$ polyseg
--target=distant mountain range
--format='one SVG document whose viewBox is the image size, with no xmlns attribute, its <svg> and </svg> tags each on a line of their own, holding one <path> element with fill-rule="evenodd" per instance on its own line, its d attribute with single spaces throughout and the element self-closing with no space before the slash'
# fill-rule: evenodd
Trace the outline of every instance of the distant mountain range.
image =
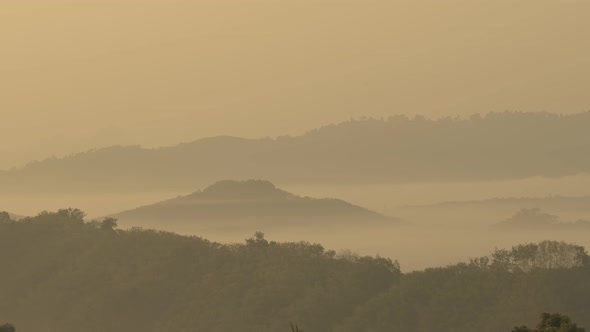
<svg viewBox="0 0 590 332">
<path fill-rule="evenodd" d="M 189 228 L 195 230 L 219 230 L 262 227 L 266 229 L 274 227 L 355 226 L 375 225 L 375 223 L 395 224 L 398 220 L 337 199 L 320 199 L 297 196 L 275 187 L 271 182 L 261 180 L 231 181 L 219 181 L 201 191 L 187 195 L 126 211 L 113 215 L 123 227 L 128 225 L 176 230 Z"/>
<path fill-rule="evenodd" d="M 0 188 L 14 192 L 100 192 L 162 190 L 186 190 L 205 185 L 213 179 L 238 179 L 263 178 L 284 183 L 384 183 L 513 179 L 535 176 L 556 177 L 589 172 L 590 166 L 590 112 L 573 115 L 559 115 L 544 113 L 520 113 L 506 112 L 461 119 L 448 118 L 436 120 L 398 116 L 383 120 L 372 119 L 354 120 L 313 130 L 301 136 L 255 139 L 246 139 L 234 137 L 212 137 L 170 147 L 147 149 L 136 146 L 117 146 L 79 153 L 63 158 L 54 158 L 31 163 L 22 168 L 0 172 Z"/>
</svg>

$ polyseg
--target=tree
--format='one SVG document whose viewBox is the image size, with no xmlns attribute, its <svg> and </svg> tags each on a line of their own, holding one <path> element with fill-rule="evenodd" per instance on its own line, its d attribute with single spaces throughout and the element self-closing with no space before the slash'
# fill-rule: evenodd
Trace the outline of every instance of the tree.
<svg viewBox="0 0 590 332">
<path fill-rule="evenodd" d="M 512 332 L 532 332 L 528 327 L 524 326 L 519 326 L 521 327 L 515 327 Z"/>
<path fill-rule="evenodd" d="M 543 313 L 541 316 L 541 320 L 534 331 L 525 326 L 515 327 L 512 332 L 585 332 L 585 329 L 577 327 L 577 324 L 573 323 L 569 317 L 565 315 L 558 313 Z"/>
<path fill-rule="evenodd" d="M 11 324 L 5 323 L 7 324 L 0 325 L 0 332 L 15 332 L 16 330 L 15 326 Z"/>
<path fill-rule="evenodd" d="M 100 227 L 103 230 L 107 230 L 111 231 L 115 229 L 117 227 L 117 223 L 118 219 L 110 217 L 107 217 L 101 222 Z"/>
<path fill-rule="evenodd" d="M 58 210 L 57 215 L 63 218 L 78 222 L 83 222 L 85 217 L 86 217 L 86 213 L 76 208 L 69 208 L 67 209 L 62 209 Z"/>
<path fill-rule="evenodd" d="M 543 241 L 537 244 L 522 244 L 514 247 L 510 250 L 503 249 L 497 250 L 492 253 L 492 266 L 499 267 L 513 271 L 529 272 L 533 270 L 544 269 L 569 269 L 582 267 L 588 265 L 589 259 L 586 249 L 582 246 L 561 241 Z"/>
<path fill-rule="evenodd" d="M 10 222 L 11 220 L 11 218 L 8 212 L 4 211 L 0 211 L 0 223 L 6 222 Z"/>
<path fill-rule="evenodd" d="M 265 234 L 260 231 L 256 231 L 258 232 L 255 232 L 254 236 L 246 240 L 247 245 L 253 247 L 266 247 L 270 244 L 269 243 L 265 238 Z"/>
<path fill-rule="evenodd" d="M 568 316 L 557 313 L 551 313 L 553 314 L 546 313 L 541 314 L 541 322 L 538 324 L 537 329 L 538 332 L 554 332 L 552 331 L 561 332 L 585 332 L 585 330 L 581 328 L 578 328 L 576 324 L 572 322 Z"/>
<path fill-rule="evenodd" d="M 291 321 L 290 325 L 291 327 L 291 331 L 294 332 L 303 332 L 302 328 L 301 330 L 297 325 L 294 325 Z"/>
</svg>

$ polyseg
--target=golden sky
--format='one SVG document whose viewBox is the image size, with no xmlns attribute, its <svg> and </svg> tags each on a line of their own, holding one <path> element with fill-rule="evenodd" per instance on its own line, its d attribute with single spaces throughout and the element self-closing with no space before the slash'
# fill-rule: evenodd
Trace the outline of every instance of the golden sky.
<svg viewBox="0 0 590 332">
<path fill-rule="evenodd" d="M 465 0 L 461 1 L 445 0 L 191 0 L 99 0 L 58 1 L 50 0 L 2 0 L 0 4 L 0 169 L 29 160 L 118 142 L 151 145 L 172 144 L 211 135 L 228 134 L 250 137 L 298 134 L 318 126 L 361 116 L 381 117 L 401 113 L 431 116 L 464 115 L 480 112 L 512 110 L 574 113 L 590 109 L 590 0 Z"/>
</svg>

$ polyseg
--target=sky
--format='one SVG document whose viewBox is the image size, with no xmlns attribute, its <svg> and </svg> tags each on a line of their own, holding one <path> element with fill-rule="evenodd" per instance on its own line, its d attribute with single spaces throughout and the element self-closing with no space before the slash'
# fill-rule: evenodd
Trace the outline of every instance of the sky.
<svg viewBox="0 0 590 332">
<path fill-rule="evenodd" d="M 215 135 L 258 137 L 300 134 L 317 127 L 362 116 L 385 117 L 396 114 L 423 115 L 430 117 L 457 116 L 508 110 L 574 113 L 590 110 L 590 1 L 582 0 L 444 0 L 191 0 L 85 0 L 71 1 L 43 0 L 2 0 L 0 4 L 0 170 L 33 160 L 114 144 L 169 145 Z"/>
</svg>

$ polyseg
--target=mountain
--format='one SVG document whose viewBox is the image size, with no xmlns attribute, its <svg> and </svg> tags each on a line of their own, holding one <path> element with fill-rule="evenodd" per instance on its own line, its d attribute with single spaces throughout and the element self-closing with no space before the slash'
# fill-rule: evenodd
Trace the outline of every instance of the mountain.
<svg viewBox="0 0 590 332">
<path fill-rule="evenodd" d="M 264 178 L 285 183 L 384 183 L 515 179 L 535 176 L 556 177 L 589 172 L 590 166 L 590 112 L 570 115 L 506 112 L 462 119 L 446 118 L 435 120 L 397 116 L 382 120 L 374 119 L 354 120 L 313 130 L 301 136 L 253 139 L 222 136 L 203 139 L 170 147 L 147 149 L 136 146 L 117 146 L 89 151 L 62 158 L 53 158 L 29 164 L 21 168 L 0 172 L 0 187 L 16 192 L 109 192 L 159 190 L 185 190 L 206 184 L 212 179 L 232 178 L 237 179 Z"/>
<path fill-rule="evenodd" d="M 396 223 L 395 219 L 337 199 L 319 199 L 294 195 L 275 187 L 271 182 L 262 180 L 233 181 L 228 180 L 218 182 L 202 190 L 191 194 L 112 215 L 119 220 L 121 225 L 134 225 L 148 227 L 164 228 L 177 230 L 177 227 L 197 229 L 232 229 L 264 227 L 264 229 L 275 227 L 307 227 L 342 226 L 346 225 L 363 226 L 373 223 Z"/>
<path fill-rule="evenodd" d="M 500 220 L 504 220 L 508 216 L 513 215 L 515 211 L 541 209 L 547 213 L 559 216 L 569 224 L 575 223 L 579 220 L 590 220 L 590 196 L 547 196 L 545 197 L 509 197 L 485 199 L 481 200 L 451 201 L 425 205 L 411 205 L 398 207 L 394 213 L 405 220 L 410 220 L 414 222 L 418 220 L 437 220 L 442 223 L 449 224 L 479 225 L 486 227 L 491 224 L 496 224 Z"/>
<path fill-rule="evenodd" d="M 521 209 L 509 218 L 493 226 L 499 229 L 508 230 L 535 231 L 540 230 L 590 230 L 590 221 L 583 220 L 579 220 L 575 222 L 561 222 L 558 216 L 543 212 L 542 210 L 537 208 L 533 209 Z"/>
</svg>

